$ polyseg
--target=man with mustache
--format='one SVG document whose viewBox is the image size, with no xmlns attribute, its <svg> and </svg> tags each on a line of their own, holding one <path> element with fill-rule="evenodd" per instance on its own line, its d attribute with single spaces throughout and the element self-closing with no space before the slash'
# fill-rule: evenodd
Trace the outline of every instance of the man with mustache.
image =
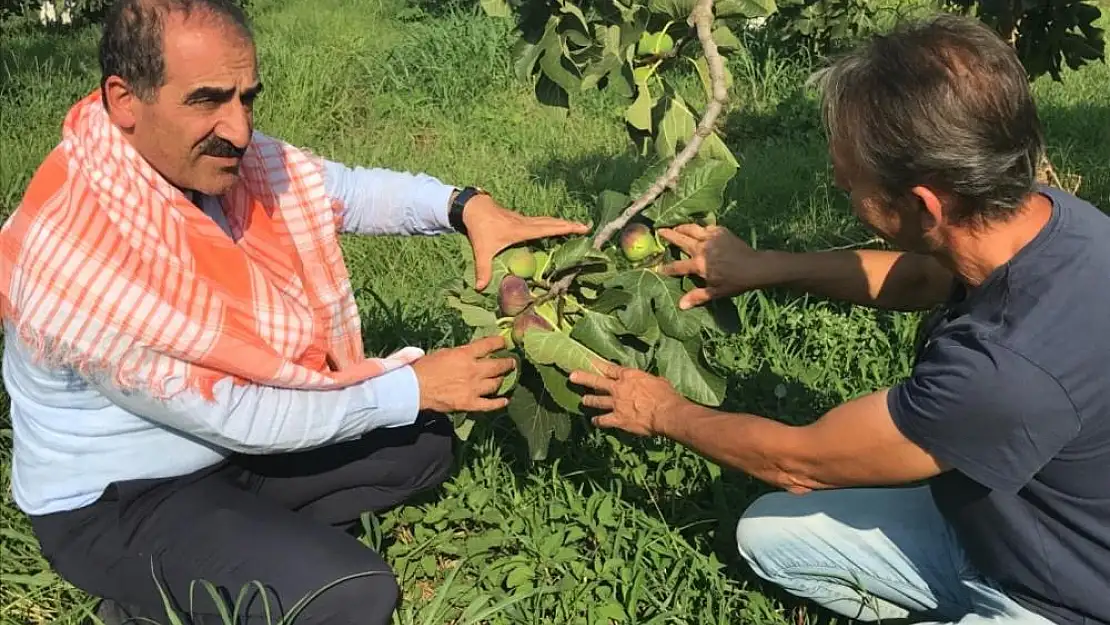
<svg viewBox="0 0 1110 625">
<path fill-rule="evenodd" d="M 504 344 L 497 336 L 427 354 L 412 346 L 382 358 L 366 358 L 358 314 L 337 233 L 426 235 L 463 231 L 474 249 L 477 287 L 489 285 L 494 254 L 526 239 L 588 232 L 584 224 L 512 213 L 476 187 L 457 189 L 428 176 L 344 166 L 255 131 L 251 120 L 262 86 L 251 30 L 243 13 L 229 0 L 120 0 L 108 11 L 100 47 L 102 84 L 66 114 L 62 141 L 37 170 L 19 207 L 0 231 L 0 310 L 4 323 L 3 381 L 11 397 L 14 434 L 13 487 L 16 503 L 29 515 L 44 555 L 65 580 L 103 600 L 97 614 L 107 624 L 134 617 L 169 623 L 162 592 L 174 612 L 197 623 L 222 623 L 219 610 L 198 580 L 213 584 L 231 607 L 245 587 L 242 622 L 261 623 L 280 618 L 313 593 L 324 591 L 300 611 L 297 624 L 389 623 L 400 591 L 387 563 L 348 532 L 365 511 L 381 511 L 444 481 L 452 462 L 453 430 L 444 412 L 499 410 L 507 400 L 492 396 L 515 361 L 489 356 Z"/>
<path fill-rule="evenodd" d="M 681 309 L 760 288 L 781 286 L 877 308 L 938 311 L 924 326 L 915 366 L 907 380 L 840 405 L 807 426 L 791 426 L 762 416 L 721 412 L 687 402 L 664 379 L 612 365 L 599 374 L 576 371 L 571 380 L 588 388 L 582 403 L 602 411 L 594 423 L 644 436 L 666 435 L 711 459 L 784 489 L 758 499 L 745 512 L 736 533 L 739 552 L 759 576 L 846 617 L 866 620 L 990 624 L 1110 624 L 1110 377 L 1110 217 L 1072 194 L 1036 185 L 1036 169 L 1044 149 L 1041 127 L 1024 70 L 1011 47 L 975 20 L 946 16 L 901 28 L 865 43 L 817 75 L 836 184 L 849 194 L 854 212 L 866 226 L 903 251 L 757 252 L 723 228 L 684 225 L 661 234 L 691 256 L 662 270 L 670 275 L 698 274 L 706 284 L 684 296 Z"/>
</svg>

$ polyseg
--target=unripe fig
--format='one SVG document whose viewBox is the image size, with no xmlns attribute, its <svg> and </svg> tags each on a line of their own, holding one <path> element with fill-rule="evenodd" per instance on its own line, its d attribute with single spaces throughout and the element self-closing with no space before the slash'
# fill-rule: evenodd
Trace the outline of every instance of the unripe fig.
<svg viewBox="0 0 1110 625">
<path fill-rule="evenodd" d="M 649 56 L 668 53 L 673 49 L 674 42 L 672 37 L 668 34 L 664 32 L 653 33 L 651 32 L 643 32 L 638 43 L 637 52 L 639 56 Z"/>
<path fill-rule="evenodd" d="M 549 322 L 534 311 L 515 317 L 512 328 L 512 338 L 515 345 L 522 345 L 525 333 L 530 329 L 550 331 L 554 329 Z"/>
<path fill-rule="evenodd" d="M 532 296 L 524 279 L 514 275 L 506 275 L 501 281 L 499 289 L 499 304 L 502 311 L 506 316 L 515 316 L 524 310 L 532 302 Z"/>
<path fill-rule="evenodd" d="M 523 248 L 515 248 L 506 254 L 505 260 L 510 271 L 515 276 L 526 279 L 531 279 L 534 275 L 537 267 L 535 255 L 528 250 Z"/>
<path fill-rule="evenodd" d="M 650 228 L 643 223 L 630 223 L 623 228 L 620 234 L 619 244 L 627 259 L 634 262 L 642 260 L 655 253 L 659 252 L 660 248 L 657 243 Z"/>
</svg>

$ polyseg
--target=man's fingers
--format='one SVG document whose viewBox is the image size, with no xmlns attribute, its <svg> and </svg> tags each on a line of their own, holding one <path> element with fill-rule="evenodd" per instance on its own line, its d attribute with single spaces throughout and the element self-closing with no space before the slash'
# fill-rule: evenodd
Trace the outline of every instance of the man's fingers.
<svg viewBox="0 0 1110 625">
<path fill-rule="evenodd" d="M 479 291 L 483 291 L 490 281 L 492 273 L 492 258 L 484 256 L 478 257 L 476 254 L 475 261 L 475 288 Z"/>
<path fill-rule="evenodd" d="M 570 381 L 579 385 L 607 392 L 611 392 L 615 384 L 614 380 L 603 376 L 583 371 L 573 371 L 570 376 Z"/>
<path fill-rule="evenodd" d="M 614 409 L 614 402 L 612 396 L 602 395 L 585 395 L 582 399 L 582 404 L 592 408 L 611 411 Z"/>
<path fill-rule="evenodd" d="M 593 417 L 591 420 L 594 426 L 602 428 L 619 428 L 618 421 L 614 413 L 610 412 L 605 414 Z"/>
<path fill-rule="evenodd" d="M 499 334 L 478 339 L 465 346 L 477 357 L 483 357 L 507 346 L 505 338 Z"/>
<path fill-rule="evenodd" d="M 697 241 L 703 241 L 709 238 L 709 231 L 706 227 L 693 223 L 686 223 L 675 227 L 674 230 L 681 234 Z"/>
<path fill-rule="evenodd" d="M 660 268 L 660 274 L 671 276 L 701 275 L 695 258 L 677 260 L 667 264 Z"/>
<path fill-rule="evenodd" d="M 483 360 L 480 365 L 482 374 L 486 377 L 502 376 L 513 370 L 516 365 L 516 358 L 508 357 L 492 357 Z"/>
<path fill-rule="evenodd" d="M 663 228 L 658 231 L 660 237 L 677 246 L 688 254 L 693 255 L 698 245 L 699 241 L 677 229 Z"/>
<path fill-rule="evenodd" d="M 556 236 L 574 234 L 585 234 L 589 232 L 589 226 L 582 223 L 551 217 L 538 218 L 536 222 L 538 229 L 542 231 L 541 236 Z"/>
<path fill-rule="evenodd" d="M 681 298 L 679 302 L 679 308 L 683 310 L 687 310 L 706 303 L 710 301 L 714 298 L 715 294 L 710 288 L 697 288 L 690 291 Z"/>
<path fill-rule="evenodd" d="M 505 408 L 509 402 L 508 398 L 500 397 L 502 398 L 481 398 L 475 401 L 469 411 L 472 412 L 491 412 Z"/>
<path fill-rule="evenodd" d="M 484 380 L 477 384 L 476 389 L 481 396 L 493 395 L 498 391 L 502 383 L 502 377 L 497 377 Z"/>
</svg>

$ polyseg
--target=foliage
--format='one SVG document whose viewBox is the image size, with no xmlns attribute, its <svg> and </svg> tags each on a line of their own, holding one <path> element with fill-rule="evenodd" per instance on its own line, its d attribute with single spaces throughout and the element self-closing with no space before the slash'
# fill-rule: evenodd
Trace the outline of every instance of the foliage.
<svg viewBox="0 0 1110 625">
<path fill-rule="evenodd" d="M 710 77 L 706 59 L 691 53 L 699 39 L 689 19 L 696 0 L 529 0 L 482 0 L 481 5 L 488 15 L 515 19 L 519 37 L 511 49 L 517 78 L 532 82 L 537 100 L 547 106 L 566 110 L 577 95 L 592 89 L 611 89 L 628 101 L 624 116 L 628 131 L 645 152 L 652 150 L 660 157 L 674 156 L 677 142 L 686 141 L 693 132 L 696 120 L 692 104 L 683 99 L 668 76 L 674 68 L 686 65 L 697 69 L 709 97 Z M 751 20 L 765 18 L 775 10 L 775 0 L 720 0 L 714 4 L 713 38 L 724 56 L 740 47 L 740 41 L 735 32 Z M 706 148 L 720 159 L 733 160 L 731 153 L 715 133 L 706 140 Z"/>
<path fill-rule="evenodd" d="M 1031 80 L 1047 74 L 1059 82 L 1064 65 L 1076 70 L 1086 62 L 1105 60 L 1105 41 L 1103 29 L 1095 25 L 1102 14 L 1096 0 L 939 0 L 936 5 L 942 9 L 975 16 L 996 31 L 1005 40 L 1013 44 Z M 782 42 L 810 47 L 821 53 L 832 53 L 868 34 L 879 32 L 888 24 L 890 8 L 865 0 L 778 0 L 778 9 L 767 26 Z"/>
<path fill-rule="evenodd" d="M 1074 0 L 946 0 L 947 5 L 961 12 L 975 15 L 993 28 L 1005 39 L 1014 45 L 1030 77 L 1034 79 L 1046 73 L 1059 82 L 1064 65 L 1074 70 L 1091 61 L 1104 61 L 1106 44 L 1103 29 L 1095 25 L 1101 16 L 1101 10 L 1094 1 Z"/>
<path fill-rule="evenodd" d="M 680 393 L 701 404 L 717 406 L 723 401 L 724 379 L 710 368 L 704 352 L 705 338 L 728 330 L 737 320 L 737 311 L 730 300 L 686 311 L 678 309 L 678 301 L 693 284 L 692 279 L 668 276 L 658 272 L 662 264 L 679 259 L 682 252 L 662 240 L 651 230 L 693 221 L 712 223 L 735 165 L 704 155 L 687 167 L 683 178 L 629 225 L 619 241 L 595 250 L 589 237 L 574 237 L 558 242 L 548 240 L 506 250 L 495 259 L 492 283 L 482 293 L 474 289 L 473 269 L 446 285 L 446 301 L 473 330 L 473 338 L 501 334 L 510 347 L 497 356 L 517 358 L 519 365 L 499 391 L 510 396 L 508 414 L 526 440 L 533 460 L 546 459 L 551 438 L 566 441 L 572 429 L 572 417 L 584 415 L 579 393 L 567 379 L 572 370 L 598 371 L 597 362 L 603 361 L 651 371 L 669 379 Z M 598 224 L 611 223 L 630 199 L 625 193 L 609 189 L 599 194 L 595 217 Z M 635 194 L 650 185 L 668 163 L 660 161 L 625 190 Z M 471 426 L 468 416 L 460 415 L 454 421 L 464 434 Z M 569 275 L 575 277 L 564 292 L 556 284 Z M 527 293 L 513 293 L 511 286 L 527 284 Z M 535 327 L 521 327 L 531 321 Z"/>
</svg>

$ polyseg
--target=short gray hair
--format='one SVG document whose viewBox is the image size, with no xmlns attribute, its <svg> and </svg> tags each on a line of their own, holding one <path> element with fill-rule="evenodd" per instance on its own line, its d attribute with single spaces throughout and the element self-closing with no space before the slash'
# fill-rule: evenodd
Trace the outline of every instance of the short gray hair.
<svg viewBox="0 0 1110 625">
<path fill-rule="evenodd" d="M 822 116 L 831 147 L 844 149 L 865 175 L 872 176 L 888 200 L 902 199 L 914 185 L 930 185 L 953 194 L 958 200 L 949 217 L 959 224 L 979 224 L 1011 216 L 1036 186 L 1037 169 L 1044 150 L 1043 133 L 1025 71 L 1012 47 L 987 27 L 974 19 L 943 13 L 926 21 L 901 25 L 889 33 L 877 36 L 813 75 L 810 82 L 822 90 Z"/>
</svg>

